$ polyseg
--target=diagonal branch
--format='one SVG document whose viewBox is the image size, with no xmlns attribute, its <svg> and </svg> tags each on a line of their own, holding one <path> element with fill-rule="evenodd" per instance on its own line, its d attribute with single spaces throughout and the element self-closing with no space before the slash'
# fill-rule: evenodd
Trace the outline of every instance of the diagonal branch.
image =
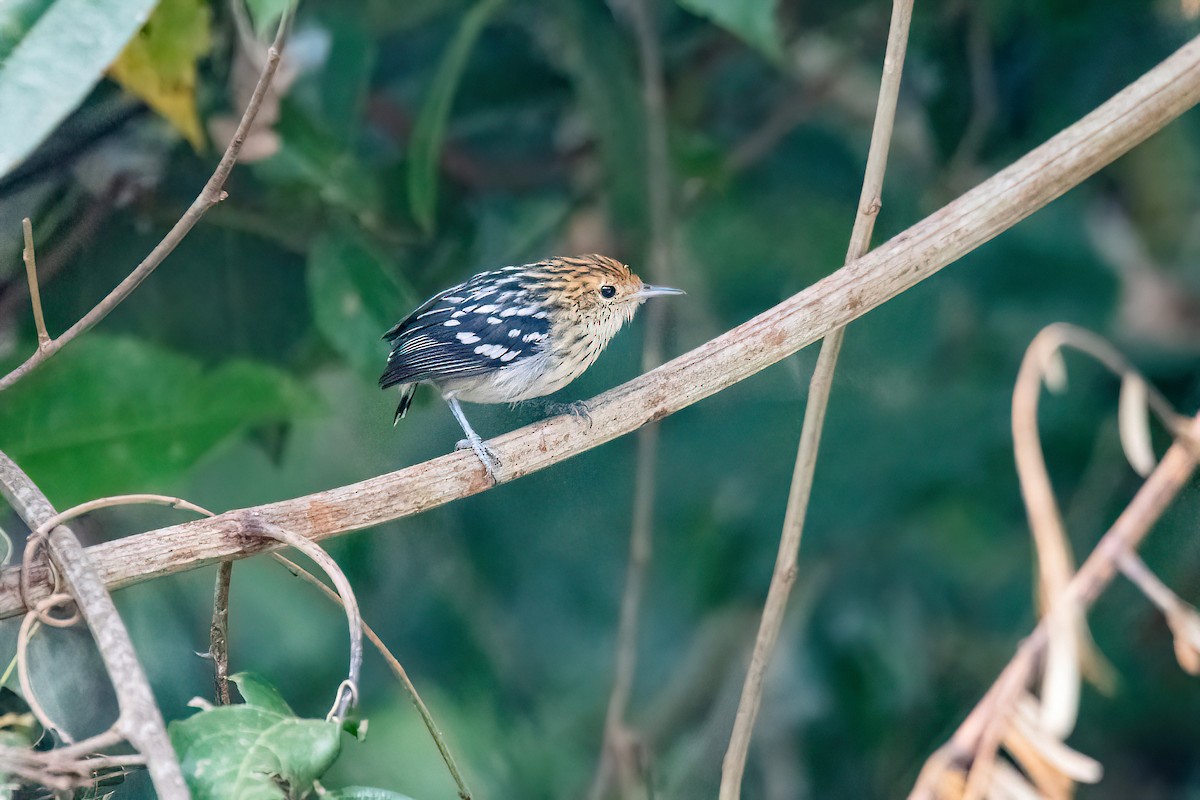
<svg viewBox="0 0 1200 800">
<path fill-rule="evenodd" d="M 766 674 L 773 654 L 797 572 L 798 555 L 815 472 L 820 440 L 837 362 L 844 338 L 844 327 L 832 330 L 822 343 L 816 367 L 812 376 L 775 566 L 723 764 L 719 798 L 723 800 L 739 800 L 751 737 L 761 702 Z M 845 260 L 850 263 L 866 254 L 882 200 L 881 194 L 897 104 L 914 0 L 894 0 L 876 113 L 859 202 Z"/>
<path fill-rule="evenodd" d="M 527 475 L 661 419 L 753 375 L 900 294 L 1036 211 L 1153 134 L 1200 100 L 1200 41 L 1197 37 L 1090 114 L 987 181 L 880 246 L 780 304 L 674 360 L 590 401 L 592 426 L 569 417 L 553 417 L 494 439 L 489 445 L 510 468 L 510 480 Z M 263 520 L 317 540 L 412 515 L 492 487 L 471 453 L 454 453 L 354 484 L 251 509 Z M 231 558 L 243 557 L 275 547 L 239 534 L 241 512 L 236 511 L 94 546 L 87 553 L 107 586 L 120 587 Z M 16 569 L 0 572 L 0 619 L 23 612 Z"/>
<path fill-rule="evenodd" d="M 90 561 L 89 555 L 69 528 L 61 524 L 49 531 L 48 547 L 51 558 L 67 592 L 73 597 L 93 636 L 115 691 L 120 711 L 116 729 L 147 758 L 147 767 L 157 795 L 164 800 L 187 799 L 189 795 L 160 712 L 126 629 L 101 578 Z M 31 529 L 36 530 L 55 517 L 55 510 L 41 492 L 7 456 L 0 452 L 0 491 Z"/>
<path fill-rule="evenodd" d="M 147 278 L 179 244 L 207 211 L 225 198 L 224 186 L 250 130 L 278 66 L 292 12 L 288 11 L 282 17 L 258 82 L 235 133 L 215 170 L 196 199 L 149 255 L 99 303 L 57 338 L 44 340 L 44 323 L 39 326 L 39 347 L 25 362 L 0 379 L 0 391 L 7 389 L 54 355 L 65 346 L 100 322 Z M 31 292 L 36 290 L 36 284 L 31 281 Z M 41 307 L 35 299 L 35 308 Z"/>
</svg>

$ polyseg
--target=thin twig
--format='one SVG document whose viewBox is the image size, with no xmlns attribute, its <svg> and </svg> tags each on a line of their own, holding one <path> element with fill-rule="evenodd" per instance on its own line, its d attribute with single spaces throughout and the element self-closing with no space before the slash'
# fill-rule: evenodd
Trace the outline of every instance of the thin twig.
<svg viewBox="0 0 1200 800">
<path fill-rule="evenodd" d="M 1122 513 L 1101 539 L 1067 586 L 1063 597 L 1083 608 L 1089 607 L 1113 579 L 1125 554 L 1134 551 L 1176 496 L 1187 484 L 1196 468 L 1199 454 L 1187 442 L 1180 440 L 1174 443 Z M 944 770 L 972 764 L 983 735 L 990 729 L 995 716 L 1013 708 L 1017 697 L 1030 682 L 1035 667 L 1045 653 L 1050 631 L 1050 620 L 1044 616 L 1033 631 L 1019 646 L 1016 653 L 987 692 L 944 746 L 929 758 L 910 796 L 910 800 L 932 800 L 938 796 L 937 787 Z M 1200 436 L 1200 417 L 1199 413 L 1181 434 L 1194 439 Z"/>
<path fill-rule="evenodd" d="M 99 303 L 57 338 L 40 341 L 38 349 L 22 364 L 0 379 L 0 392 L 8 388 L 43 363 L 76 338 L 89 330 L 102 320 L 146 279 L 178 245 L 207 211 L 225 198 L 224 186 L 266 94 L 277 68 L 292 15 L 290 9 L 282 17 L 258 82 L 234 135 L 214 172 L 196 199 L 148 256 Z"/>
<path fill-rule="evenodd" d="M 160 800 L 185 800 L 189 795 L 175 753 L 168 738 L 162 716 L 124 625 L 88 554 L 68 527 L 59 525 L 48 532 L 47 545 L 53 564 L 65 588 L 86 620 L 114 688 L 120 710 L 116 729 L 147 758 L 147 767 L 155 790 Z M 38 530 L 43 523 L 57 515 L 48 500 L 11 459 L 0 452 L 0 492 L 31 529 Z"/>
<path fill-rule="evenodd" d="M 472 800 L 473 795 L 467 787 L 464 778 L 450 752 L 444 736 L 402 665 L 368 624 L 362 620 L 363 632 L 387 663 L 392 672 L 404 687 L 432 738 L 457 787 L 461 800 Z M 320 589 L 324 595 L 344 608 L 344 604 L 339 594 L 312 574 L 281 554 L 275 553 L 271 556 L 292 573 Z"/>
<path fill-rule="evenodd" d="M 228 624 L 230 587 L 232 575 L 233 561 L 225 560 L 220 563 L 214 591 L 214 603 L 213 616 L 210 628 L 210 645 L 209 654 L 214 664 L 215 697 L 217 705 L 229 705 L 231 701 L 229 685 Z"/>
<path fill-rule="evenodd" d="M 37 275 L 39 287 L 49 283 L 56 276 L 71 257 L 90 242 L 115 207 L 115 199 L 128 187 L 125 177 L 117 174 L 102 192 L 95 195 L 77 218 L 72 219 L 70 226 L 57 241 L 54 247 L 41 255 L 37 263 Z M 0 287 L 0 321 L 14 317 L 18 307 L 24 303 L 29 292 L 28 281 L 11 280 L 8 284 Z"/>
<path fill-rule="evenodd" d="M 68 754 L 69 748 L 58 748 L 46 751 L 39 751 L 23 747 L 0 745 L 0 774 L 19 777 L 22 781 L 66 793 L 72 797 L 77 795 L 72 789 L 94 787 L 97 782 L 118 772 L 125 772 L 124 766 L 145 765 L 145 758 L 139 754 L 121 755 L 100 755 L 84 758 Z"/>
<path fill-rule="evenodd" d="M 765 678 L 784 618 L 790 593 L 796 578 L 798 557 L 824 422 L 837 361 L 843 342 L 844 328 L 834 329 L 823 342 L 810 386 L 777 559 L 723 765 L 719 796 L 721 800 L 737 800 L 741 794 L 741 785 L 753 729 L 760 706 Z M 845 262 L 852 263 L 869 251 L 871 235 L 881 204 L 881 194 L 897 103 L 914 0 L 894 0 L 876 113 L 859 202 Z"/>
<path fill-rule="evenodd" d="M 26 269 L 29 292 L 37 334 L 39 351 L 49 343 L 50 339 L 46 329 L 40 295 L 31 221 L 27 216 L 22 221 L 24 243 L 23 254 L 23 259 Z"/>
<path fill-rule="evenodd" d="M 619 614 L 614 663 L 614 678 L 606 712 L 601 758 L 587 797 L 597 800 L 605 795 L 613 772 L 626 777 L 630 774 L 630 736 L 624 726 L 636 671 L 640 609 L 653 548 L 653 528 L 657 479 L 659 428 L 653 423 L 638 431 L 629 555 Z M 665 90 L 661 50 L 656 26 L 646 0 L 613 0 L 612 5 L 628 17 L 637 46 L 641 73 L 646 152 L 646 187 L 649 215 L 648 273 L 653 283 L 670 284 L 673 271 L 671 240 L 673 236 L 670 159 L 668 150 Z M 644 373 L 658 367 L 663 361 L 667 306 L 663 304 L 649 308 L 642 357 L 642 369 Z"/>
<path fill-rule="evenodd" d="M 969 192 L 852 263 L 761 314 L 644 375 L 588 401 L 592 423 L 589 427 L 568 416 L 554 416 L 496 438 L 487 443 L 509 468 L 506 480 L 526 476 L 670 415 L 759 372 L 895 297 L 1036 211 L 1141 142 L 1200 100 L 1200 82 L 1193 79 L 1200 66 L 1200 38 L 1196 38 L 1081 120 Z M 118 587 L 276 548 L 241 534 L 240 516 L 248 512 L 315 541 L 406 517 L 492 488 L 492 482 L 469 466 L 474 455 L 461 451 L 349 485 L 99 544 L 87 551 L 108 586 Z M 0 575 L 0 619 L 25 612 L 18 589 L 20 569 L 6 568 Z M 33 583 L 45 586 L 47 577 L 38 573 Z"/>
<path fill-rule="evenodd" d="M 1121 554 L 1118 560 L 1118 566 L 1123 574 L 1143 592 L 1165 616 L 1178 611 L 1183 606 L 1180 598 L 1171 590 L 1153 573 L 1136 552 L 1131 550 Z"/>
<path fill-rule="evenodd" d="M 74 758 L 86 756 L 98 753 L 106 748 L 115 746 L 125 741 L 124 737 L 113 727 L 101 733 L 55 749 L 55 755 L 64 758 Z"/>
<path fill-rule="evenodd" d="M 40 703 L 30 677 L 28 666 L 28 646 L 39 627 L 39 611 L 57 603 L 70 601 L 70 595 L 59 594 L 50 596 L 39 601 L 36 607 L 27 612 L 23 619 L 18 632 L 16 651 L 16 670 L 23 697 L 34 716 L 43 728 L 54 733 L 63 742 L 70 744 L 75 741 L 66 730 L 51 719 Z"/>
<path fill-rule="evenodd" d="M 344 719 L 349 709 L 357 704 L 362 658 L 362 641 L 363 625 L 358 605 L 352 588 L 344 573 L 333 559 L 317 544 L 295 533 L 263 520 L 252 513 L 243 513 L 242 518 L 245 530 L 251 533 L 272 538 L 303 553 L 321 568 L 335 585 L 347 618 L 350 638 L 350 652 L 348 677 L 339 687 L 333 706 L 328 716 L 331 720 L 340 721 Z"/>
</svg>

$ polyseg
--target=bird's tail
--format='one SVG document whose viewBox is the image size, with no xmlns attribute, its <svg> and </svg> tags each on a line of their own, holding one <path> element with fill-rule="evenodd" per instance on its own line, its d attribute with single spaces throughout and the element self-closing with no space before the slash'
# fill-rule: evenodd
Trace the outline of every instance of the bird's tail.
<svg viewBox="0 0 1200 800">
<path fill-rule="evenodd" d="M 400 395 L 398 406 L 397 406 L 393 425 L 397 424 L 406 414 L 412 403 L 417 386 L 416 382 L 399 385 Z"/>
</svg>

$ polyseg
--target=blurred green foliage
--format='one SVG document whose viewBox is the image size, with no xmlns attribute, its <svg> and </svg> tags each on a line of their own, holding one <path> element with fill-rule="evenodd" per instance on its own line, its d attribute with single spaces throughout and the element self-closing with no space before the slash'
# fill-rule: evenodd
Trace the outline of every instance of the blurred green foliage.
<svg viewBox="0 0 1200 800">
<path fill-rule="evenodd" d="M 267 157 L 236 168 L 227 199 L 104 324 L 0 397 L 0 443 L 61 507 L 110 492 L 168 491 L 215 510 L 260 504 L 362 479 L 449 451 L 459 434 L 451 415 L 426 391 L 399 427 L 391 428 L 393 399 L 374 388 L 385 351 L 377 336 L 426 296 L 481 269 L 566 252 L 605 251 L 640 268 L 646 240 L 644 124 L 636 42 L 604 1 L 305 0 L 291 35 L 286 89 L 258 135 Z M 1200 119 L 1192 112 L 1061 200 L 850 327 L 834 390 L 795 592 L 751 754 L 747 799 L 901 797 L 922 763 L 987 688 L 1033 621 L 1031 550 L 1010 451 L 1010 386 L 1025 345 L 1048 322 L 1074 321 L 1116 340 L 1185 413 L 1200 405 Z M 413 518 L 328 542 L 357 590 L 365 617 L 407 666 L 481 798 L 581 797 L 598 760 L 630 521 L 634 448 L 628 437 L 512 484 Z M 891 4 L 880 2 L 650 2 L 665 61 L 676 227 L 675 278 L 690 294 L 671 306 L 667 353 L 683 353 L 839 267 L 859 190 Z M 750 643 L 772 568 L 813 354 L 807 352 L 663 421 L 655 542 L 630 722 L 646 737 L 656 798 L 712 798 Z M 1094 108 L 1200 30 L 1175 1 L 918 3 L 876 241 L 895 234 Z M 19 256 L 21 215 L 34 218 L 49 329 L 63 331 L 132 269 L 192 200 L 215 164 L 220 143 L 200 153 L 107 79 L 24 162 L 0 178 L 0 371 L 23 361 L 35 342 Z M 1117 584 L 1094 612 L 1096 638 L 1120 675 L 1112 697 L 1087 692 L 1073 744 L 1105 764 L 1106 778 L 1081 798 L 1200 798 L 1200 687 L 1175 665 L 1167 626 L 1132 588 Z M 337 609 L 276 565 L 257 559 L 234 568 L 231 622 L 232 667 L 267 675 L 304 718 L 320 717 L 344 669 L 344 628 Z M 1044 447 L 1077 549 L 1086 550 L 1139 485 L 1115 441 L 1115 383 L 1081 358 L 1068 358 L 1070 392 L 1043 402 Z M 123 589 L 118 596 L 168 719 L 188 718 L 187 699 L 210 693 L 207 646 L 211 569 Z M 454 796 L 453 786 L 407 697 L 368 651 L 362 702 L 371 735 L 345 744 L 327 783 L 376 785 L 420 799 Z M 197 106 L 202 121 L 237 112 L 255 72 L 235 66 L 242 43 L 229 5 L 211 2 L 213 52 L 198 62 Z M 1144 556 L 1185 599 L 1200 596 L 1199 494 L 1192 485 L 1155 529 Z M 642 329 L 635 323 L 561 399 L 584 399 L 637 374 Z M 179 521 L 177 511 L 131 509 L 98 513 L 83 529 L 95 542 Z M 52 2 L 0 5 L 0 96 L 16 43 Z M 478 407 L 471 420 L 492 435 L 536 419 L 536 408 Z M 57 693 L 99 692 L 98 665 L 84 659 Z M 283 3 L 256 0 L 248 24 L 268 36 Z M 0 141 L 45 136 L 0 109 Z M 1142 248 L 1136 264 L 1115 256 L 1098 228 Z M 135 774 L 117 796 L 148 791 Z M 34 659 L 55 658 L 53 632 Z M 85 90 L 59 85 L 46 103 Z"/>
</svg>

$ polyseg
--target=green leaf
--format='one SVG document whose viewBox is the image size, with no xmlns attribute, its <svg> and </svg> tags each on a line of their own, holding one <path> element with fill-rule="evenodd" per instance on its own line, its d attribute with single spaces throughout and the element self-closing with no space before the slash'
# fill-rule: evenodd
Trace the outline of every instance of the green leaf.
<svg viewBox="0 0 1200 800">
<path fill-rule="evenodd" d="M 0 125 L 0 175 L 4 175 L 23 160 L 84 98 L 127 43 L 147 20 L 158 0 L 58 0 L 41 13 L 0 64 L 0 104 L 6 124 Z"/>
<path fill-rule="evenodd" d="M 204 145 L 204 136 L 196 107 L 197 62 L 211 47 L 209 7 L 200 0 L 162 0 L 145 26 L 125 48 L 110 69 L 110 76 L 128 90 L 142 99 L 169 122 L 198 150 Z"/>
<path fill-rule="evenodd" d="M 680 6 L 711 21 L 739 38 L 772 60 L 778 60 L 782 54 L 782 43 L 776 20 L 778 0 L 678 0 Z"/>
<path fill-rule="evenodd" d="M 410 796 L 387 790 L 368 787 L 356 787 L 343 788 L 325 795 L 326 800 L 413 800 Z"/>
<path fill-rule="evenodd" d="M 414 219 L 427 233 L 433 230 L 437 196 L 437 169 L 453 99 L 469 56 L 477 39 L 490 18 L 500 4 L 500 0 L 479 0 L 464 17 L 438 65 L 427 97 L 420 111 L 413 130 L 408 173 L 408 197 Z"/>
<path fill-rule="evenodd" d="M 186 719 L 171 722 L 169 732 L 194 800 L 223 800 L 228 797 L 243 800 L 280 800 L 304 796 L 338 756 L 340 749 L 340 729 L 338 723 L 305 719 L 250 705 L 234 705 L 208 709 Z"/>
<path fill-rule="evenodd" d="M 229 676 L 229 680 L 236 685 L 240 694 L 247 705 L 253 706 L 286 715 L 295 715 L 292 710 L 275 687 L 264 678 L 256 673 L 242 672 Z"/>
<path fill-rule="evenodd" d="M 411 305 L 412 292 L 403 292 L 394 277 L 399 271 L 387 258 L 370 247 L 357 235 L 335 231 L 322 236 L 311 249 L 308 264 L 308 283 L 317 328 L 328 342 L 353 366 L 373 380 L 382 371 L 386 349 L 380 338 Z"/>
<path fill-rule="evenodd" d="M 255 425 L 286 421 L 315 407 L 313 399 L 286 374 L 262 364 L 234 360 L 208 372 L 195 361 L 138 340 L 92 335 L 63 350 L 57 357 L 5 393 L 0 408 L 0 447 L 21 465 L 57 505 L 65 507 L 89 498 L 128 491 L 165 491 L 182 473 L 218 444 Z"/>
<path fill-rule="evenodd" d="M 275 28 L 285 12 L 296 5 L 297 0 L 246 0 L 246 5 L 249 10 L 255 32 L 261 36 Z"/>
<path fill-rule="evenodd" d="M 342 720 L 342 730 L 352 736 L 359 741 L 366 741 L 369 724 L 367 719 L 358 718 L 358 709 L 352 709 L 348 716 Z"/>
</svg>

